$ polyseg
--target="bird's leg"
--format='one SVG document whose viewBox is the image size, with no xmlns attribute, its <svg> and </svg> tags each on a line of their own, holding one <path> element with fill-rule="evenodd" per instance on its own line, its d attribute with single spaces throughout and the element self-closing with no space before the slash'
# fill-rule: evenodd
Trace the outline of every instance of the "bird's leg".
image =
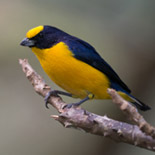
<svg viewBox="0 0 155 155">
<path fill-rule="evenodd" d="M 80 101 L 76 103 L 73 103 L 65 105 L 63 108 L 71 108 L 73 106 L 77 107 L 81 105 L 83 103 L 90 99 L 93 99 L 94 97 L 94 95 L 92 94 L 87 94 L 89 95 Z"/>
<path fill-rule="evenodd" d="M 46 108 L 50 108 L 48 106 L 48 101 L 51 95 L 59 97 L 57 96 L 59 95 L 63 95 L 67 96 L 72 97 L 72 94 L 65 92 L 57 90 L 53 90 L 51 89 L 47 94 L 44 99 Z"/>
</svg>

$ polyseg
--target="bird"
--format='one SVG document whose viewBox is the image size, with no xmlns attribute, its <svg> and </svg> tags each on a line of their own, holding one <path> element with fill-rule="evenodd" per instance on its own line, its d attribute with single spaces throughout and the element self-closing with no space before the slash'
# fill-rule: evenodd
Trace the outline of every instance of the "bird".
<svg viewBox="0 0 155 155">
<path fill-rule="evenodd" d="M 47 74 L 53 82 L 66 91 L 54 90 L 49 91 L 45 97 L 45 104 L 48 109 L 48 101 L 51 95 L 64 95 L 75 98 L 80 98 L 81 100 L 79 102 L 67 104 L 66 108 L 70 108 L 73 106 L 77 107 L 86 101 L 93 99 L 111 99 L 110 95 L 107 93 L 107 89 L 111 88 L 117 91 L 118 94 L 126 100 L 130 102 L 134 105 L 139 109 L 143 111 L 149 110 L 151 108 L 142 102 L 138 99 L 131 95 L 131 91 L 126 84 L 122 81 L 118 75 L 112 68 L 99 54 L 95 49 L 95 48 L 85 41 L 67 33 L 55 27 L 47 25 L 41 25 L 31 29 L 26 33 L 26 37 L 21 41 L 20 45 L 29 47 L 38 59 L 43 69 Z"/>
</svg>

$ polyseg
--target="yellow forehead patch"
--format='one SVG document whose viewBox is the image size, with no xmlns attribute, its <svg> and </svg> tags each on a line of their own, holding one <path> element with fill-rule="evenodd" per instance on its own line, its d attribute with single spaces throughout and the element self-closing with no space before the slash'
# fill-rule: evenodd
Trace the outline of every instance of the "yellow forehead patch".
<svg viewBox="0 0 155 155">
<path fill-rule="evenodd" d="M 43 26 L 39 26 L 34 28 L 33 28 L 28 31 L 26 35 L 26 37 L 30 39 L 31 38 L 32 38 L 42 31 L 44 28 Z"/>
</svg>

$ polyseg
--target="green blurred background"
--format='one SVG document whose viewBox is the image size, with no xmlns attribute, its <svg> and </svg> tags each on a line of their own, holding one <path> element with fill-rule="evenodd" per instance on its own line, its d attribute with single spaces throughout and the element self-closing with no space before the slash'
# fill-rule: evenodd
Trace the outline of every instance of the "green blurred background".
<svg viewBox="0 0 155 155">
<path fill-rule="evenodd" d="M 154 116 L 155 118 L 155 96 L 154 94 L 155 80 L 155 1 L 153 0 L 79 0 L 26 0 L 0 0 L 0 65 L 0 151 L 0 155 L 66 155 L 70 154 L 79 155 L 83 154 L 87 155 L 99 155 L 103 154 L 108 155 L 131 155 L 136 155 L 139 153 L 142 155 L 152 155 L 155 153 L 123 143 L 116 143 L 109 139 L 93 135 L 72 129 L 66 129 L 60 124 L 50 118 L 50 114 L 58 114 L 51 106 L 49 110 L 45 108 L 43 98 L 37 95 L 23 73 L 18 63 L 18 58 L 27 58 L 36 71 L 43 76 L 47 83 L 54 88 L 59 89 L 46 75 L 41 68 L 39 63 L 29 48 L 24 48 L 19 45 L 21 40 L 25 37 L 26 32 L 31 28 L 40 25 L 53 25 L 92 44 L 96 49 L 104 58 L 117 72 L 123 80 L 132 89 L 135 96 L 151 106 L 153 110 L 146 112 L 141 112 L 149 123 L 155 125 Z M 86 109 L 92 112 L 110 117 L 118 120 L 127 121 L 120 110 L 110 101 L 91 101 L 81 105 Z M 63 99 L 69 103 L 76 101 L 68 98 Z"/>
</svg>

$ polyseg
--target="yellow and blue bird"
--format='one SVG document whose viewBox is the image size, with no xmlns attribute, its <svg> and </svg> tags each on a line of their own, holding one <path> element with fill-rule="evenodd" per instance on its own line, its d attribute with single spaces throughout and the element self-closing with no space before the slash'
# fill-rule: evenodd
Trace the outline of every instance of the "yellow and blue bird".
<svg viewBox="0 0 155 155">
<path fill-rule="evenodd" d="M 27 32 L 26 37 L 21 43 L 22 46 L 26 46 L 30 47 L 38 59 L 42 67 L 47 74 L 56 84 L 68 92 L 56 90 L 52 90 L 46 95 L 45 99 L 46 107 L 47 107 L 49 98 L 52 94 L 56 95 L 58 94 L 62 95 L 66 95 L 72 97 L 80 98 L 82 100 L 79 102 L 66 105 L 69 109 L 72 105 L 77 106 L 90 99 L 109 99 L 111 98 L 107 92 L 107 88 L 112 88 L 116 90 L 120 96 L 134 104 L 138 108 L 144 111 L 151 109 L 146 105 L 139 100 L 132 96 L 130 90 L 108 63 L 96 52 L 95 48 L 88 43 L 61 30 L 55 27 L 44 25 L 46 26 L 39 26 L 32 29 Z"/>
</svg>

